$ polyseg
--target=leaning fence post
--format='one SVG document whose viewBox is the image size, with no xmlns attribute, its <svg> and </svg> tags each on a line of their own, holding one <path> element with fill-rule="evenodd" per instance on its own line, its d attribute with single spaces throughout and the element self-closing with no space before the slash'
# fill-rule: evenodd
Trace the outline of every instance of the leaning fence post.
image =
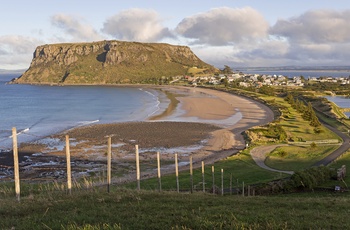
<svg viewBox="0 0 350 230">
<path fill-rule="evenodd" d="M 111 137 L 108 137 L 108 143 L 107 160 L 107 185 L 108 183 L 107 188 L 108 193 L 110 192 L 111 178 Z"/>
<path fill-rule="evenodd" d="M 221 195 L 224 195 L 224 172 L 222 168 L 221 171 Z"/>
<path fill-rule="evenodd" d="M 136 161 L 136 172 L 137 176 L 136 174 L 137 180 L 137 190 L 140 190 L 140 172 L 139 157 L 139 152 L 138 145 L 135 145 Z"/>
<path fill-rule="evenodd" d="M 178 169 L 178 156 L 176 152 L 175 157 L 175 166 L 176 180 L 177 188 L 177 192 L 179 192 L 179 184 Z"/>
<path fill-rule="evenodd" d="M 191 189 L 190 187 L 190 192 L 193 193 L 193 159 L 191 155 L 190 157 L 190 183 Z"/>
<path fill-rule="evenodd" d="M 20 201 L 20 186 L 19 169 L 18 153 L 17 142 L 17 132 L 15 127 L 12 128 L 13 147 L 14 167 L 14 171 L 15 187 L 16 198 L 19 203 Z"/>
<path fill-rule="evenodd" d="M 66 156 L 67 172 L 67 184 L 68 192 L 71 196 L 72 181 L 71 183 L 71 167 L 70 150 L 69 135 L 66 135 Z"/>
<path fill-rule="evenodd" d="M 160 154 L 161 153 L 157 152 L 157 162 L 158 174 L 158 178 L 159 192 L 163 191 L 162 190 L 161 183 L 161 177 L 160 162 Z"/>
<path fill-rule="evenodd" d="M 212 166 L 212 186 L 213 194 L 215 194 L 215 177 L 214 170 L 214 166 Z"/>
<path fill-rule="evenodd" d="M 205 180 L 204 169 L 205 171 L 204 165 L 204 161 L 200 162 L 202 163 L 202 180 L 203 192 L 205 192 Z"/>
</svg>

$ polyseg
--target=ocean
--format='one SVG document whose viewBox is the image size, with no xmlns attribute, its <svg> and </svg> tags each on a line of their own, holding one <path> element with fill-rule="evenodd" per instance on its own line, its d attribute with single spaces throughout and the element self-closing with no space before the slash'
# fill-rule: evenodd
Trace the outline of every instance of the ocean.
<svg viewBox="0 0 350 230">
<path fill-rule="evenodd" d="M 349 97 L 341 96 L 326 96 L 325 98 L 330 101 L 336 104 L 338 107 L 343 108 L 350 108 L 350 99 Z M 350 112 L 345 112 L 344 114 L 348 117 L 350 117 Z"/>
<path fill-rule="evenodd" d="M 160 91 L 148 88 L 128 87 L 100 86 L 50 86 L 6 84 L 9 80 L 19 75 L 1 74 L 0 79 L 0 150 L 7 150 L 12 148 L 12 127 L 16 127 L 18 134 L 18 143 L 37 140 L 49 135 L 79 126 L 96 123 L 109 123 L 133 121 L 143 121 L 153 115 L 158 113 L 167 106 L 168 100 L 165 94 Z"/>
</svg>

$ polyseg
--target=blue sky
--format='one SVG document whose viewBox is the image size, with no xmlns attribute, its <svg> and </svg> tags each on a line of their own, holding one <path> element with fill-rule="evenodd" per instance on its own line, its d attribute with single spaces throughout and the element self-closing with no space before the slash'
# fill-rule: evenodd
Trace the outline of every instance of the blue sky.
<svg viewBox="0 0 350 230">
<path fill-rule="evenodd" d="M 0 69 L 24 69 L 29 67 L 35 47 L 43 44 L 75 42 L 85 42 L 103 40 L 120 40 L 144 42 L 164 42 L 172 44 L 189 46 L 199 58 L 221 69 L 225 64 L 232 67 L 251 66 L 283 66 L 294 65 L 303 66 L 326 65 L 349 65 L 350 55 L 350 0 L 307 0 L 303 1 L 287 0 L 196 0 L 179 0 L 175 1 L 153 0 L 133 0 L 129 1 L 103 0 L 98 1 L 68 0 L 51 1 L 37 0 L 12 0 L 3 2 L 0 9 Z"/>
</svg>

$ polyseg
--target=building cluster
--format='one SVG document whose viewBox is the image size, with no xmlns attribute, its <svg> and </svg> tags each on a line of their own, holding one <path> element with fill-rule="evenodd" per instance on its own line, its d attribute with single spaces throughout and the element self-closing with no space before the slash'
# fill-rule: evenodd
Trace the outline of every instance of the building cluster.
<svg viewBox="0 0 350 230">
<path fill-rule="evenodd" d="M 195 86 L 197 85 L 210 84 L 214 85 L 223 84 L 230 84 L 236 82 L 239 86 L 244 87 L 250 87 L 252 86 L 257 87 L 265 85 L 268 86 L 304 86 L 306 81 L 315 82 L 332 82 L 344 84 L 350 84 L 350 79 L 342 77 L 322 77 L 318 78 L 314 77 L 311 77 L 307 79 L 301 76 L 296 76 L 291 78 L 281 75 L 255 74 L 247 74 L 240 72 L 239 73 L 227 74 L 223 74 L 207 76 L 185 76 L 184 80 Z M 178 79 L 179 77 L 175 78 Z"/>
</svg>

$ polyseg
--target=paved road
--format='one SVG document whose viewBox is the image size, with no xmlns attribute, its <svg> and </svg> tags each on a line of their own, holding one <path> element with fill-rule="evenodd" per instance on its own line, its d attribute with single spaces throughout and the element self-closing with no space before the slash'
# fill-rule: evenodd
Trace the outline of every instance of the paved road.
<svg viewBox="0 0 350 230">
<path fill-rule="evenodd" d="M 314 166 L 318 166 L 325 165 L 326 166 L 331 163 L 339 157 L 344 153 L 350 148 L 350 137 L 342 132 L 328 125 L 324 124 L 330 130 L 335 133 L 341 138 L 343 142 L 340 147 L 324 158 L 318 162 L 314 164 Z M 284 173 L 289 174 L 293 174 L 294 172 L 293 171 L 289 171 L 277 170 L 269 167 L 265 165 L 266 155 L 272 151 L 276 148 L 282 146 L 287 146 L 287 144 L 277 144 L 279 145 L 260 146 L 253 149 L 252 149 L 250 153 L 256 164 L 262 168 L 272 171 Z"/>
<path fill-rule="evenodd" d="M 343 142 L 340 147 L 330 154 L 320 161 L 314 164 L 314 166 L 318 166 L 325 165 L 325 166 L 329 164 L 335 160 L 344 153 L 350 148 L 350 137 L 342 132 L 328 125 L 324 124 L 325 126 L 333 132 L 337 134 L 343 141 Z"/>
</svg>

